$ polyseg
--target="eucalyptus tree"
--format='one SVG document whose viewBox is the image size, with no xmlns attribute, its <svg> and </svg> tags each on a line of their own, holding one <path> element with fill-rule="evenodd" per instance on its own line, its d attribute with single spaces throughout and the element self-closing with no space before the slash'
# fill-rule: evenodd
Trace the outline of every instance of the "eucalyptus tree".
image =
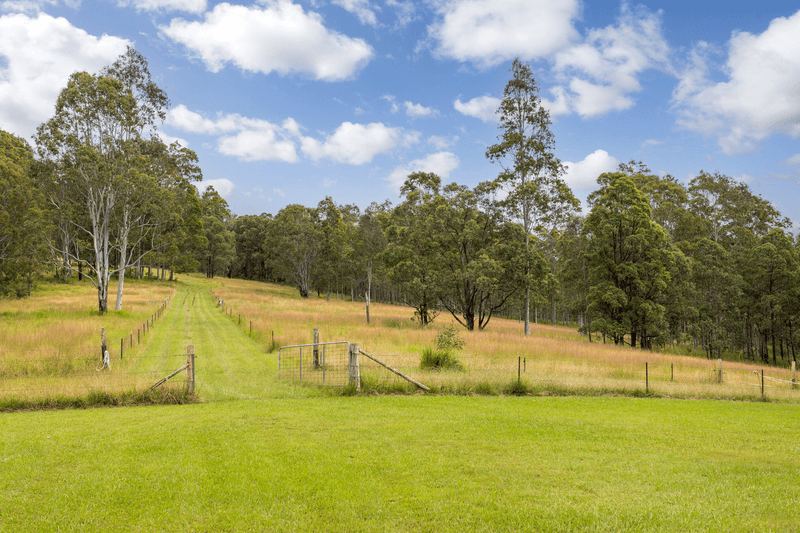
<svg viewBox="0 0 800 533">
<path fill-rule="evenodd" d="M 389 211 L 390 205 L 388 201 L 383 204 L 372 203 L 364 212 L 359 219 L 355 236 L 354 251 L 354 262 L 359 266 L 366 279 L 365 301 L 366 305 L 366 322 L 370 323 L 370 307 L 374 274 L 380 263 L 378 259 L 381 253 L 386 248 L 386 239 L 380 224 L 379 217 Z"/>
<path fill-rule="evenodd" d="M 29 175 L 34 164 L 33 153 L 26 141 L 0 129 L 0 296 L 14 292 L 19 296 L 27 293 L 24 286 L 24 280 L 30 282 L 34 273 L 39 270 L 39 263 L 44 259 L 43 252 L 44 235 L 46 227 L 43 198 Z"/>
<path fill-rule="evenodd" d="M 230 229 L 229 224 L 234 224 L 234 218 L 227 203 L 212 186 L 208 186 L 201 196 L 201 211 L 203 215 L 202 224 L 205 235 L 204 247 L 199 250 L 201 259 L 206 276 L 211 278 L 220 273 L 224 273 L 234 261 L 236 252 L 234 232 Z"/>
<path fill-rule="evenodd" d="M 651 220 L 651 209 L 647 196 L 638 189 L 631 178 L 624 173 L 602 174 L 598 180 L 603 186 L 594 199 L 592 209 L 585 221 L 582 233 L 588 240 L 585 253 L 592 280 L 589 295 L 589 310 L 594 316 L 593 327 L 612 337 L 617 344 L 623 343 L 626 334 L 630 334 L 630 345 L 635 346 L 638 340 L 642 348 L 650 346 L 651 339 L 658 336 L 663 325 L 664 307 L 660 300 L 670 281 L 670 268 L 676 259 L 666 231 Z"/>
<path fill-rule="evenodd" d="M 322 239 L 321 229 L 316 219 L 316 209 L 306 207 L 296 204 L 285 206 L 275 217 L 276 239 L 283 269 L 294 282 L 302 298 L 308 298 L 312 287 L 314 270 L 319 259 Z"/>
<path fill-rule="evenodd" d="M 512 77 L 506 85 L 501 103 L 497 112 L 500 116 L 499 127 L 502 131 L 498 138 L 499 142 L 489 147 L 486 153 L 487 158 L 500 164 L 502 171 L 494 183 L 495 187 L 502 190 L 505 196 L 500 203 L 509 219 L 520 222 L 524 234 L 525 274 L 523 281 L 525 293 L 525 335 L 530 335 L 530 299 L 531 287 L 536 281 L 533 276 L 534 251 L 530 239 L 532 232 L 556 223 L 578 208 L 579 203 L 563 179 L 565 168 L 553 153 L 555 145 L 554 136 L 550 130 L 551 122 L 549 113 L 541 104 L 541 100 L 538 96 L 539 88 L 528 64 L 515 59 L 512 64 Z"/>
<path fill-rule="evenodd" d="M 120 251 L 120 243 L 114 240 L 114 232 L 119 239 L 131 231 L 127 224 L 136 224 L 134 216 L 125 216 L 125 206 L 132 203 L 141 206 L 134 198 L 153 187 L 152 178 L 148 171 L 147 139 L 165 117 L 165 111 L 169 103 L 165 93 L 151 81 L 146 61 L 138 52 L 130 48 L 116 62 L 97 75 L 81 72 L 71 75 L 65 88 L 60 92 L 53 117 L 37 128 L 36 143 L 40 158 L 47 163 L 52 172 L 50 181 L 62 183 L 63 187 L 46 187 L 49 202 L 57 209 L 69 214 L 71 226 L 91 242 L 92 261 L 79 258 L 61 241 L 60 255 L 87 265 L 90 271 L 89 278 L 98 290 L 98 307 L 101 314 L 107 312 L 108 286 L 111 275 L 124 269 L 112 267 L 111 257 L 115 247 Z M 60 196 L 56 191 L 66 192 Z"/>
<path fill-rule="evenodd" d="M 434 204 L 432 237 L 437 257 L 434 278 L 440 301 L 455 319 L 468 330 L 484 329 L 497 311 L 503 308 L 519 289 L 521 280 L 532 274 L 541 276 L 543 263 L 540 256 L 530 256 L 524 252 L 521 226 L 505 221 L 496 203 L 492 201 L 491 187 L 484 183 L 473 189 L 453 183 L 445 186 Z"/>
<path fill-rule="evenodd" d="M 435 273 L 438 263 L 434 233 L 435 206 L 441 197 L 441 179 L 434 173 L 416 172 L 409 175 L 400 189 L 401 201 L 388 215 L 380 218 L 387 242 L 386 246 L 380 257 L 386 268 L 388 279 L 400 288 L 400 301 L 414 308 L 413 320 L 417 320 L 422 328 L 433 322 L 439 314 L 436 278 Z"/>
</svg>

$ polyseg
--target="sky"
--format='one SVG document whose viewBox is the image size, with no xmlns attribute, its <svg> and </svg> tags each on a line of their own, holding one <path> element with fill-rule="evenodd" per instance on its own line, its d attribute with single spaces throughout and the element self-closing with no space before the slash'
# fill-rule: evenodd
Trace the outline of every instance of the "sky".
<svg viewBox="0 0 800 533">
<path fill-rule="evenodd" d="M 655 174 L 670 174 L 685 184 L 702 170 L 724 174 L 744 182 L 797 224 L 800 220 L 800 16 L 797 2 L 766 0 L 756 2 L 651 0 L 641 3 L 564 0 L 261 0 L 254 3 L 215 3 L 205 0 L 0 0 L 0 128 L 30 140 L 38 125 L 52 117 L 57 96 L 75 70 L 96 73 L 132 46 L 147 58 L 154 81 L 171 99 L 167 120 L 157 129 L 164 140 L 180 142 L 197 152 L 206 184 L 214 185 L 237 215 L 272 213 L 294 203 L 314 207 L 328 195 L 340 204 L 398 203 L 399 187 L 410 172 L 425 171 L 471 187 L 496 177 L 500 171 L 484 154 L 500 135 L 496 112 L 515 57 L 529 63 L 553 122 L 556 155 L 567 167 L 566 180 L 580 199 L 596 188 L 596 177 L 630 160 L 643 161 Z"/>
</svg>

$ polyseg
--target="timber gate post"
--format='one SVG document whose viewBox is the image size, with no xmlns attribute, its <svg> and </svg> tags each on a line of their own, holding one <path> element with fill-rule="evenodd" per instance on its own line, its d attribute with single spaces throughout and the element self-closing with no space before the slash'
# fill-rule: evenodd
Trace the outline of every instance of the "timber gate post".
<svg viewBox="0 0 800 533">
<path fill-rule="evenodd" d="M 349 383 L 355 385 L 357 391 L 360 391 L 360 380 L 359 357 L 359 344 L 350 344 L 349 363 Z"/>
</svg>

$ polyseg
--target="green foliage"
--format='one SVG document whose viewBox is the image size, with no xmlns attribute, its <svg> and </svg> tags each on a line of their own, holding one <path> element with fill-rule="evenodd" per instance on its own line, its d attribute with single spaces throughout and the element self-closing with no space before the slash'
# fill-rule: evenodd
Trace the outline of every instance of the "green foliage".
<svg viewBox="0 0 800 533">
<path fill-rule="evenodd" d="M 0 297 L 10 295 L 21 297 L 28 294 L 29 286 L 33 278 L 40 269 L 40 263 L 47 257 L 44 245 L 44 236 L 49 228 L 44 214 L 44 200 L 30 176 L 33 164 L 33 154 L 27 142 L 0 129 Z"/>
<path fill-rule="evenodd" d="M 583 227 L 583 235 L 588 239 L 585 255 L 592 281 L 588 297 L 590 310 L 594 315 L 593 328 L 614 339 L 615 343 L 623 343 L 626 332 L 630 334 L 630 344 L 636 347 L 638 339 L 643 348 L 650 347 L 652 339 L 658 337 L 665 326 L 664 319 L 665 309 L 661 301 L 670 281 L 670 269 L 675 261 L 675 254 L 664 229 L 652 221 L 650 206 L 646 196 L 637 188 L 630 177 L 622 173 L 602 174 L 598 180 L 603 186 L 594 200 L 592 210 Z"/>
<path fill-rule="evenodd" d="M 420 368 L 428 370 L 455 370 L 460 371 L 464 370 L 463 364 L 454 353 L 447 351 L 436 350 L 430 347 L 423 348 L 420 363 Z"/>
<path fill-rule="evenodd" d="M 435 345 L 438 350 L 442 352 L 456 352 L 461 350 L 465 345 L 465 341 L 461 336 L 458 330 L 453 325 L 449 325 L 437 334 L 435 341 Z"/>
</svg>

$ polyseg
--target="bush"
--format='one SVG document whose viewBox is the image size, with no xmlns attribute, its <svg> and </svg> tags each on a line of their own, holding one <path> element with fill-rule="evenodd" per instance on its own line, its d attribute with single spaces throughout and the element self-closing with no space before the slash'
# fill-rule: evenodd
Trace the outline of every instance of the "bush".
<svg viewBox="0 0 800 533">
<path fill-rule="evenodd" d="M 463 370 L 463 366 L 455 354 L 449 351 L 435 350 L 431 347 L 423 349 L 419 367 L 423 369 L 440 370 Z"/>
<path fill-rule="evenodd" d="M 445 352 L 450 353 L 461 350 L 465 346 L 465 341 L 461 338 L 459 333 L 455 326 L 451 325 L 438 333 L 435 342 L 437 349 L 441 352 Z"/>
</svg>

